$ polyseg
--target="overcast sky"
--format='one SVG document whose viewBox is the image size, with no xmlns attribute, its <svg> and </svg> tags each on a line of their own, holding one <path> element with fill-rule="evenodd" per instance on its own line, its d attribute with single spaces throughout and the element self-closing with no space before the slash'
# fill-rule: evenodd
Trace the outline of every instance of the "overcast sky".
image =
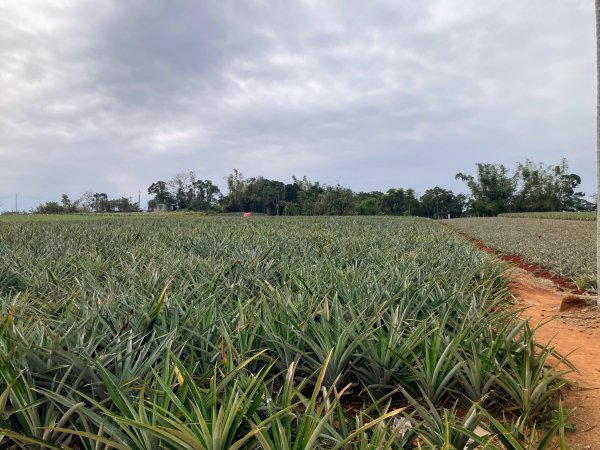
<svg viewBox="0 0 600 450">
<path fill-rule="evenodd" d="M 595 180 L 595 51 L 594 6 L 592 0 L 473 0 L 305 1 L 77 0 L 0 0 L 0 201 L 4 209 L 14 208 L 14 193 L 19 192 L 21 208 L 30 208 L 43 200 L 58 199 L 63 192 L 74 198 L 89 190 L 134 198 L 154 181 L 168 179 L 177 172 L 194 170 L 201 179 L 209 178 L 224 188 L 224 177 L 236 168 L 247 176 L 261 175 L 289 182 L 293 174 L 328 184 L 340 183 L 356 190 L 386 190 L 391 187 L 413 187 L 418 193 L 436 185 L 464 192 L 465 186 L 453 178 L 458 171 L 474 172 L 476 162 L 501 162 L 511 167 L 526 158 L 552 164 L 567 156 L 572 170 L 583 177 L 583 191 L 593 193 Z"/>
</svg>

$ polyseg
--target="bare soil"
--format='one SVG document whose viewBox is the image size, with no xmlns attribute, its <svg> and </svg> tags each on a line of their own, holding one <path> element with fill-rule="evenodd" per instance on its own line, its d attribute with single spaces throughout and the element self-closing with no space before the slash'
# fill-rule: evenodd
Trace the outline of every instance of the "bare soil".
<svg viewBox="0 0 600 450">
<path fill-rule="evenodd" d="M 499 254 L 475 239 L 453 228 L 457 232 L 462 235 L 483 251 L 493 254 L 514 266 L 506 272 L 510 289 L 515 299 L 517 307 L 524 308 L 521 317 L 529 321 L 532 326 L 542 325 L 537 331 L 538 342 L 545 344 L 550 342 L 561 354 L 568 356 L 569 361 L 577 368 L 577 372 L 570 373 L 566 377 L 573 385 L 563 391 L 563 405 L 567 411 L 571 411 L 568 421 L 577 427 L 575 431 L 567 434 L 567 443 L 571 449 L 600 449 L 600 310 L 595 306 L 570 307 L 564 311 L 560 311 L 563 300 L 572 300 L 575 294 L 580 294 L 570 280 L 555 275 L 541 267 L 529 263 L 519 256 Z M 587 297 L 578 295 L 582 300 Z"/>
<path fill-rule="evenodd" d="M 542 278 L 537 278 L 532 274 L 521 269 L 512 269 L 507 272 L 510 282 L 510 287 L 519 307 L 526 307 L 521 316 L 529 321 L 532 326 L 545 322 L 535 333 L 539 343 L 551 343 L 561 354 L 566 355 L 578 371 L 565 376 L 574 384 L 563 392 L 563 404 L 566 409 L 572 411 L 568 421 L 576 426 L 576 431 L 567 434 L 567 441 L 570 447 L 576 449 L 600 449 L 600 311 L 594 306 L 572 309 L 563 312 L 559 311 L 563 299 L 567 294 L 550 281 Z"/>
</svg>

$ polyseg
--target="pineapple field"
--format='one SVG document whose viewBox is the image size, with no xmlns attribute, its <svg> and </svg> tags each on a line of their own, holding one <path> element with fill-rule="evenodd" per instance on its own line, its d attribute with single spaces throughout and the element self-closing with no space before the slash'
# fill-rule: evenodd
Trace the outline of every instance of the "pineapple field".
<svg viewBox="0 0 600 450">
<path fill-rule="evenodd" d="M 553 212 L 538 212 L 516 213 L 503 213 L 498 215 L 498 217 L 518 218 L 541 219 L 573 220 L 578 221 L 596 221 L 597 217 L 597 213 L 594 211 L 590 212 L 574 211 L 557 211 Z"/>
<path fill-rule="evenodd" d="M 494 218 L 474 218 L 456 219 L 443 222 L 482 242 L 493 249 L 507 255 L 518 255 L 533 263 L 551 271 L 557 276 L 570 278 L 579 289 L 595 288 L 596 268 L 596 222 L 588 220 L 571 219 L 569 213 L 555 213 L 566 214 L 563 219 L 556 219 L 554 213 L 539 213 L 539 216 L 505 216 Z"/>
<path fill-rule="evenodd" d="M 535 330 L 518 318 L 511 305 L 502 262 L 475 248 L 451 230 L 429 219 L 384 217 L 230 217 L 168 214 L 39 220 L 3 219 L 0 225 L 0 448 L 79 449 L 320 449 L 487 448 L 512 449 L 543 448 L 558 434 L 562 440 L 566 420 L 557 397 L 570 364 L 552 347 L 535 342 Z"/>
</svg>

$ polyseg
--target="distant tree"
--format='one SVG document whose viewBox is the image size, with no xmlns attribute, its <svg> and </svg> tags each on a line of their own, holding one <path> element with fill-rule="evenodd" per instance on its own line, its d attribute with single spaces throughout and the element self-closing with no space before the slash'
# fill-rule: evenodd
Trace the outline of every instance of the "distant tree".
<svg viewBox="0 0 600 450">
<path fill-rule="evenodd" d="M 287 202 L 293 202 L 291 203 L 297 202 L 298 198 L 298 194 L 301 189 L 301 188 L 298 184 L 294 182 L 295 183 L 290 183 L 285 185 L 284 188 L 284 200 Z"/>
<path fill-rule="evenodd" d="M 65 213 L 64 207 L 56 201 L 50 201 L 39 205 L 34 209 L 34 213 L 41 214 L 61 214 Z"/>
<path fill-rule="evenodd" d="M 108 210 L 108 197 L 106 193 L 96 193 L 92 196 L 94 197 L 94 208 L 95 212 L 107 212 Z"/>
<path fill-rule="evenodd" d="M 165 204 L 169 209 L 176 204 L 176 200 L 172 194 L 169 190 L 166 182 L 162 181 L 158 181 L 153 183 L 152 183 L 148 189 L 148 194 L 155 196 L 152 200 L 155 208 L 157 204 Z"/>
<path fill-rule="evenodd" d="M 245 194 L 247 183 L 242 173 L 235 169 L 234 168 L 232 173 L 226 177 L 228 192 L 227 196 L 223 202 L 226 211 L 231 212 L 238 212 L 242 211 L 242 200 Z"/>
<path fill-rule="evenodd" d="M 406 203 L 404 215 L 417 215 L 420 207 L 419 200 L 415 191 L 411 188 L 406 190 Z"/>
<path fill-rule="evenodd" d="M 301 189 L 299 185 L 294 182 L 294 183 L 285 184 L 284 189 L 283 200 L 279 202 L 283 215 L 296 215 L 300 214 L 298 203 L 298 196 Z"/>
<path fill-rule="evenodd" d="M 283 182 L 259 177 L 257 180 L 257 186 L 256 193 L 262 212 L 271 215 L 280 215 L 281 209 L 281 202 L 285 196 L 285 185 Z"/>
<path fill-rule="evenodd" d="M 48 202 L 38 205 L 33 211 L 34 213 L 49 214 L 59 214 L 89 212 L 92 210 L 96 212 L 132 212 L 139 211 L 139 205 L 132 202 L 130 198 L 123 197 L 115 199 L 109 199 L 106 193 L 94 193 L 88 192 L 82 198 L 72 202 L 66 194 L 62 194 L 60 203 L 53 201 Z"/>
<path fill-rule="evenodd" d="M 568 163 L 566 158 L 563 158 L 560 163 L 553 168 L 554 176 L 555 190 L 560 211 L 561 210 L 568 210 L 573 211 L 589 207 L 584 205 L 588 203 L 585 199 L 585 193 L 576 190 L 581 185 L 581 177 L 574 173 L 570 173 Z"/>
<path fill-rule="evenodd" d="M 222 197 L 220 189 L 210 180 L 197 180 L 192 183 L 191 188 L 192 196 L 189 208 L 193 210 L 207 210 L 215 207 L 215 206 Z"/>
<path fill-rule="evenodd" d="M 417 215 L 419 212 L 419 201 L 415 192 L 413 189 L 391 188 L 384 195 L 382 203 L 382 210 L 384 214 L 397 215 Z"/>
<path fill-rule="evenodd" d="M 581 178 L 576 174 L 570 173 L 567 160 L 563 158 L 559 164 L 554 166 L 546 166 L 540 163 L 535 164 L 528 160 L 524 163 L 518 164 L 514 177 L 517 183 L 517 191 L 514 201 L 514 210 L 519 211 L 556 211 L 560 210 L 573 211 L 587 208 L 584 193 L 576 191 L 581 182 Z"/>
<path fill-rule="evenodd" d="M 154 196 L 148 203 L 150 209 L 162 203 L 174 208 L 200 210 L 208 209 L 231 212 L 246 211 L 274 215 L 345 215 L 349 214 L 370 215 L 380 214 L 401 215 L 416 215 L 434 217 L 460 216 L 467 207 L 472 214 L 492 215 L 513 210 L 589 209 L 590 205 L 576 189 L 581 181 L 578 175 L 569 172 L 567 163 L 565 159 L 557 166 L 536 165 L 528 161 L 519 165 L 513 174 L 502 164 L 477 164 L 477 175 L 458 173 L 455 178 L 465 181 L 471 192 L 468 198 L 462 194 L 456 195 L 451 191 L 437 186 L 426 191 L 420 198 L 413 189 L 392 188 L 385 192 L 355 193 L 350 189 L 339 185 L 333 186 L 322 185 L 319 181 L 311 181 L 305 175 L 301 178 L 294 176 L 291 184 L 258 176 L 248 178 L 236 169 L 226 177 L 228 193 L 223 197 L 218 187 L 209 180 L 199 179 L 193 171 L 176 173 L 169 182 L 157 181 L 148 188 L 148 193 Z"/>
<path fill-rule="evenodd" d="M 403 188 L 390 188 L 385 194 L 382 201 L 382 210 L 384 214 L 393 215 L 402 215 L 407 210 L 406 206 L 407 206 L 406 194 Z"/>
<path fill-rule="evenodd" d="M 132 202 L 130 198 L 120 197 L 120 198 L 109 200 L 107 203 L 107 212 L 136 212 L 140 211 L 139 206 L 137 203 Z"/>
<path fill-rule="evenodd" d="M 202 180 L 198 178 L 194 171 L 176 173 L 168 182 L 160 181 L 152 183 L 148 189 L 148 193 L 154 196 L 148 203 L 149 209 L 154 209 L 160 204 L 165 204 L 170 209 L 208 210 L 217 208 L 218 202 L 223 198 L 219 188 L 210 180 Z"/>
<path fill-rule="evenodd" d="M 355 195 L 354 198 L 353 209 L 356 214 L 361 215 L 377 215 L 382 214 L 382 208 L 384 196 L 383 192 L 376 191 L 371 192 L 361 192 Z"/>
<path fill-rule="evenodd" d="M 242 173 L 234 169 L 233 173 L 227 176 L 228 194 L 223 200 L 223 204 L 226 211 L 233 212 L 245 211 L 277 215 L 281 214 L 286 205 L 286 185 L 280 181 L 267 179 L 261 176 L 249 178 L 245 178 Z"/>
<path fill-rule="evenodd" d="M 455 195 L 451 190 L 447 190 L 439 187 L 434 187 L 434 188 L 426 190 L 420 199 L 420 214 L 429 217 L 437 219 L 450 217 L 460 217 L 462 214 L 466 205 L 466 196 L 462 194 Z"/>
<path fill-rule="evenodd" d="M 94 210 L 95 204 L 94 192 L 90 191 L 85 191 L 87 192 L 82 193 L 79 199 L 78 200 L 80 206 L 81 212 L 91 212 Z"/>
<path fill-rule="evenodd" d="M 487 164 L 477 163 L 477 177 L 459 172 L 456 176 L 456 179 L 465 181 L 471 193 L 469 201 L 469 208 L 473 214 L 494 216 L 500 213 L 509 212 L 511 209 L 516 187 L 516 183 L 513 177 L 509 174 L 509 170 L 503 164 Z"/>
<path fill-rule="evenodd" d="M 62 206 L 66 213 L 71 211 L 72 203 L 67 194 L 62 194 L 61 199 Z"/>
<path fill-rule="evenodd" d="M 312 182 L 305 176 L 301 179 L 297 178 L 293 176 L 294 183 L 298 186 L 297 198 L 298 212 L 302 215 L 321 215 L 326 213 L 325 203 L 323 197 L 325 190 L 318 181 Z"/>
<path fill-rule="evenodd" d="M 514 177 L 517 184 L 517 187 L 513 203 L 513 209 L 518 212 L 537 211 L 555 211 L 560 207 L 556 190 L 553 168 L 542 164 L 534 164 L 527 159 L 526 162 L 518 164 Z"/>
<path fill-rule="evenodd" d="M 323 194 L 323 199 L 325 206 L 326 214 L 331 215 L 350 215 L 353 211 L 353 205 L 354 195 L 351 189 L 338 185 L 334 186 L 327 186 Z"/>
<path fill-rule="evenodd" d="M 179 209 L 184 209 L 190 206 L 194 198 L 194 184 L 196 181 L 196 174 L 192 171 L 188 172 L 181 172 L 174 175 L 168 183 L 169 191 L 175 200 L 176 207 Z"/>
<path fill-rule="evenodd" d="M 547 166 L 541 163 L 535 164 L 529 160 L 518 164 L 512 176 L 507 168 L 499 164 L 477 164 L 477 177 L 460 173 L 455 178 L 465 181 L 471 192 L 469 200 L 469 208 L 472 214 L 495 215 L 503 212 L 516 211 L 553 211 L 566 210 L 573 211 L 590 209 L 590 203 L 585 198 L 585 194 L 576 190 L 582 181 L 579 175 L 570 172 L 567 160 L 563 158 L 559 164 Z"/>
</svg>

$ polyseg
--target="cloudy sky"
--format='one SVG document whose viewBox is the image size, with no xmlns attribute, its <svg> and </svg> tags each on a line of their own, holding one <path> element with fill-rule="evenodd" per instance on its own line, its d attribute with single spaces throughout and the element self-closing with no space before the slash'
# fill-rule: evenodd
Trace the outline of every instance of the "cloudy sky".
<svg viewBox="0 0 600 450">
<path fill-rule="evenodd" d="M 135 197 L 153 182 L 190 169 L 224 187 L 224 177 L 235 167 L 247 176 L 261 175 L 289 182 L 293 174 L 329 184 L 339 183 L 357 190 L 386 190 L 391 187 L 413 187 L 419 192 L 436 185 L 460 191 L 466 188 L 453 178 L 457 171 L 473 172 L 475 162 L 499 162 L 511 166 L 527 158 L 552 164 L 567 156 L 573 171 L 583 176 L 583 191 L 594 192 L 595 136 L 595 53 L 594 6 L 592 0 L 389 0 L 385 1 L 149 0 L 0 0 L 0 202 L 4 209 L 13 208 L 16 191 L 24 209 L 67 192 L 73 199 L 88 190 Z"/>
</svg>

